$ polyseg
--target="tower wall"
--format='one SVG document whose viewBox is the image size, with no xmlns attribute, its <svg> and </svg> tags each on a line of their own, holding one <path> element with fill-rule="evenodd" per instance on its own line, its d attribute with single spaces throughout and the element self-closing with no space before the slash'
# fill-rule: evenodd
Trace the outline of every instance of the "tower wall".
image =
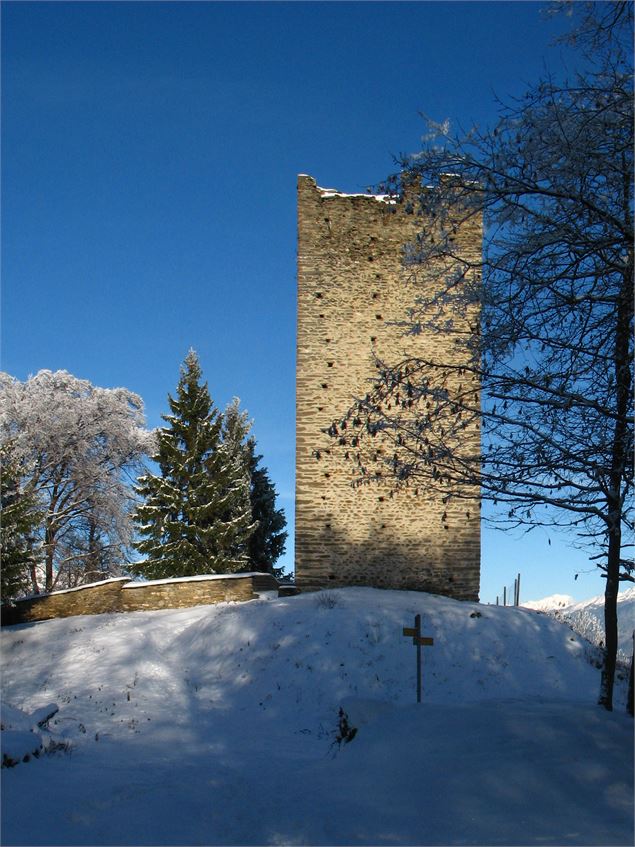
<svg viewBox="0 0 635 847">
<path fill-rule="evenodd" d="M 393 493 L 389 482 L 352 487 L 357 470 L 344 459 L 342 448 L 324 432 L 333 421 L 341 419 L 356 398 L 365 396 L 376 368 L 373 354 L 392 364 L 408 355 L 425 355 L 433 346 L 437 358 L 445 339 L 437 333 L 408 336 L 390 322 L 403 321 L 417 294 L 408 281 L 402 261 L 404 247 L 426 224 L 409 203 L 368 195 L 350 195 L 319 188 L 310 176 L 298 177 L 298 306 L 296 422 L 296 582 L 303 590 L 350 585 L 424 590 L 463 599 L 478 599 L 480 572 L 480 518 L 478 497 L 453 499 L 443 504 L 441 495 L 406 489 Z M 480 254 L 482 236 L 478 222 L 460 228 L 456 238 L 457 250 Z M 465 432 L 465 445 L 477 450 L 480 437 L 477 426 Z M 456 356 L 448 344 L 447 356 Z"/>
</svg>

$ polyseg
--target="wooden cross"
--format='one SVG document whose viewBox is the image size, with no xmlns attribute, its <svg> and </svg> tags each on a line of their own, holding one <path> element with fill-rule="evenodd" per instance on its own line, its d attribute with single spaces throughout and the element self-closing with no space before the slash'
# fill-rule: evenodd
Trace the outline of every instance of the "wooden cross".
<svg viewBox="0 0 635 847">
<path fill-rule="evenodd" d="M 415 615 L 415 623 L 414 627 L 403 627 L 403 636 L 412 637 L 413 643 L 417 648 L 417 702 L 421 703 L 422 677 L 422 665 L 421 646 L 433 646 L 434 640 L 430 637 L 421 636 L 421 614 Z"/>
</svg>

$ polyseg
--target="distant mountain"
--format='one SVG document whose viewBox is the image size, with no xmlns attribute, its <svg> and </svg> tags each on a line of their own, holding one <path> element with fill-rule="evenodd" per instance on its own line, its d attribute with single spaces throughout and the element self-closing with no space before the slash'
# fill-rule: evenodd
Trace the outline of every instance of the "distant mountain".
<svg viewBox="0 0 635 847">
<path fill-rule="evenodd" d="M 574 598 L 569 595 L 554 594 L 540 600 L 524 602 L 521 604 L 523 607 L 537 610 L 545 612 L 550 612 L 571 606 L 575 603 Z"/>
<path fill-rule="evenodd" d="M 524 607 L 547 613 L 567 623 L 578 633 L 597 646 L 604 646 L 604 594 L 583 601 L 575 602 L 570 596 L 555 594 L 540 600 L 523 603 Z M 618 657 L 623 661 L 629 661 L 633 652 L 633 632 L 635 628 L 635 587 L 620 590 L 618 597 Z"/>
</svg>

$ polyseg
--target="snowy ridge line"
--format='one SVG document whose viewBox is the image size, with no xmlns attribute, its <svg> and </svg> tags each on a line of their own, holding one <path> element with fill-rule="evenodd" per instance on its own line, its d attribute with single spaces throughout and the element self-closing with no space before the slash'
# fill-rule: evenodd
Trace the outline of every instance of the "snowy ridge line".
<svg viewBox="0 0 635 847">
<path fill-rule="evenodd" d="M 581 601 L 577 601 L 569 595 L 558 594 L 554 594 L 537 600 L 532 600 L 521 603 L 522 607 L 535 610 L 544 611 L 549 611 L 556 610 L 569 612 L 585 609 L 596 606 L 602 608 L 604 605 L 604 594 L 600 594 L 590 598 Z M 635 586 L 627 588 L 621 588 L 618 594 L 618 604 L 628 601 L 631 602 L 635 601 Z"/>
<path fill-rule="evenodd" d="M 226 574 L 197 575 L 186 577 L 167 578 L 149 581 L 130 582 L 122 587 L 124 589 L 130 589 L 141 588 L 164 584 L 203 581 L 235 579 L 267 575 L 266 572 L 239 572 L 241 573 Z"/>
<path fill-rule="evenodd" d="M 574 599 L 570 595 L 558 594 L 554 594 L 539 600 L 532 600 L 520 603 L 520 606 L 528 609 L 545 612 L 550 611 L 564 609 L 571 606 L 575 603 Z"/>
<path fill-rule="evenodd" d="M 604 595 L 601 594 L 583 601 L 575 601 L 571 596 L 555 594 L 537 601 L 528 601 L 522 605 L 529 610 L 549 615 L 565 623 L 575 631 L 597 647 L 602 647 L 604 642 Z M 617 603 L 618 627 L 618 658 L 624 662 L 630 661 L 633 647 L 633 632 L 635 628 L 635 587 L 622 588 L 618 594 Z"/>
</svg>

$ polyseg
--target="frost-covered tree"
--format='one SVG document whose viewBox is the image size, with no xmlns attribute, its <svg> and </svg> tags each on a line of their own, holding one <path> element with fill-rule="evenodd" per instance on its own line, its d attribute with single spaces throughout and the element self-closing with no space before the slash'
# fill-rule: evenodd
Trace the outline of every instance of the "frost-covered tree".
<svg viewBox="0 0 635 847">
<path fill-rule="evenodd" d="M 255 453 L 255 441 L 251 438 L 248 444 L 250 456 L 250 493 L 252 517 L 257 526 L 249 541 L 249 558 L 251 570 L 271 573 L 277 577 L 281 577 L 283 569 L 274 566 L 284 551 L 287 537 L 285 512 L 281 509 L 276 508 L 276 495 L 275 486 L 271 480 L 266 467 L 259 467 L 262 456 Z"/>
<path fill-rule="evenodd" d="M 167 396 L 171 414 L 162 416 L 168 425 L 157 431 L 157 452 L 153 457 L 161 473 L 141 476 L 137 490 L 143 501 L 137 510 L 136 517 L 140 539 L 134 545 L 146 558 L 133 566 L 133 571 L 148 578 L 162 578 L 214 573 L 228 573 L 244 570 L 247 563 L 247 542 L 253 529 L 244 456 L 231 438 L 223 441 L 223 417 L 213 405 L 206 382 L 201 384 L 201 370 L 197 354 L 191 349 L 182 367 L 175 397 Z"/>
<path fill-rule="evenodd" d="M 623 552 L 632 539 L 633 429 L 633 164 L 632 3 L 573 4 L 584 20 L 575 35 L 582 50 L 582 71 L 569 83 L 548 78 L 529 89 L 522 100 L 503 107 L 495 129 L 454 136 L 446 123 L 432 124 L 423 152 L 402 160 L 403 174 L 393 178 L 391 188 L 398 192 L 403 175 L 422 186 L 413 212 L 421 211 L 427 227 L 404 254 L 415 283 L 427 279 L 404 325 L 408 332 L 441 332 L 457 346 L 459 365 L 433 355 L 379 364 L 376 384 L 331 431 L 360 469 L 360 479 L 374 477 L 373 436 L 380 428 L 395 446 L 380 460 L 398 485 L 424 486 L 454 497 L 457 491 L 480 492 L 491 505 L 493 520 L 505 528 L 564 527 L 588 548 L 605 576 L 605 657 L 599 702 L 611 710 L 617 646 L 617 599 L 619 580 L 633 580 L 632 563 Z M 484 254 L 475 261 L 457 251 L 457 230 L 484 216 Z M 466 427 L 482 423 L 482 450 L 457 450 Z"/>
<path fill-rule="evenodd" d="M 43 370 L 23 383 L 5 373 L 0 374 L 0 441 L 17 470 L 19 491 L 30 500 L 41 517 L 33 547 L 36 563 L 31 572 L 32 590 L 37 592 L 87 581 L 87 565 L 90 551 L 68 543 L 71 537 L 86 539 L 87 529 L 91 522 L 99 531 L 102 548 L 109 550 L 112 557 L 120 561 L 125 560 L 132 533 L 131 510 L 133 495 L 130 477 L 139 470 L 152 440 L 144 425 L 142 398 L 123 388 L 109 389 L 99 388 L 64 371 Z"/>
<path fill-rule="evenodd" d="M 118 576 L 126 569 L 126 562 L 122 557 L 121 551 L 110 543 L 111 529 L 104 515 L 100 517 L 92 502 L 89 502 L 85 516 L 78 519 L 60 539 L 59 546 L 67 565 L 63 567 L 64 572 L 60 580 L 67 587 L 74 587 L 78 585 L 103 579 L 105 575 Z M 82 562 L 81 572 L 72 563 L 78 560 Z M 125 548 L 131 548 L 129 542 Z"/>
</svg>

